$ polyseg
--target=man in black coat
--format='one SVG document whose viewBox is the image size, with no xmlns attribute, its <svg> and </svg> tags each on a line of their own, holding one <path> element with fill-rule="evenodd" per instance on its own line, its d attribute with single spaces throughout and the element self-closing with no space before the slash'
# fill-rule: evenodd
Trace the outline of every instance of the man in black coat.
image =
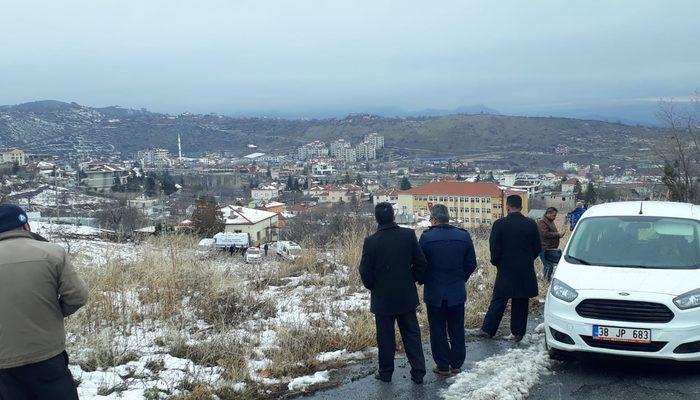
<svg viewBox="0 0 700 400">
<path fill-rule="evenodd" d="M 538 256 L 541 250 L 540 236 L 536 222 L 522 214 L 522 198 L 518 195 L 510 195 L 506 203 L 508 215 L 496 221 L 493 225 L 490 237 L 490 246 L 491 262 L 497 269 L 497 276 L 491 302 L 482 326 L 483 332 L 491 338 L 496 334 L 509 300 L 511 300 L 511 331 L 516 341 L 520 341 L 525 336 L 528 314 L 529 299 L 538 295 L 538 285 L 534 265 L 534 261 Z"/>
<path fill-rule="evenodd" d="M 375 208 L 375 215 L 378 226 L 377 232 L 365 239 L 360 268 L 360 274 L 364 286 L 371 291 L 371 312 L 375 314 L 379 360 L 379 369 L 374 378 L 390 383 L 394 371 L 395 341 L 394 323 L 398 323 L 405 351 L 411 367 L 411 380 L 420 385 L 425 374 L 425 362 L 422 347 L 421 334 L 416 312 L 419 301 L 415 282 L 422 283 L 427 264 L 413 230 L 399 227 L 394 221 L 394 213 L 392 205 L 388 203 L 379 203 Z"/>
</svg>

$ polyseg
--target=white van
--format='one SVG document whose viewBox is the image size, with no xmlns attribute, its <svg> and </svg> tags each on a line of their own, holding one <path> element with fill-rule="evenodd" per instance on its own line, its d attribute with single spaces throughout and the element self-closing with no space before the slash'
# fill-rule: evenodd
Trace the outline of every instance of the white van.
<svg viewBox="0 0 700 400">
<path fill-rule="evenodd" d="M 280 257 L 286 259 L 293 260 L 297 258 L 301 255 L 301 247 L 297 243 L 290 241 L 277 241 L 276 244 L 276 254 Z"/>
<path fill-rule="evenodd" d="M 215 253 L 216 249 L 216 244 L 215 239 L 211 238 L 205 238 L 200 240 L 197 247 L 197 254 L 203 256 L 207 256 Z"/>
<path fill-rule="evenodd" d="M 601 204 L 588 210 L 578 223 L 555 271 L 545 305 L 546 342 L 551 357 L 557 359 L 567 358 L 574 352 L 586 352 L 687 361 L 700 361 L 700 207 L 691 204 L 647 201 Z"/>
<path fill-rule="evenodd" d="M 255 247 L 250 247 L 246 249 L 245 255 L 245 259 L 246 263 L 251 263 L 260 262 L 262 257 L 260 248 Z"/>
<path fill-rule="evenodd" d="M 250 238 L 248 233 L 221 232 L 214 235 L 214 239 L 216 243 L 216 247 L 219 249 L 226 249 L 232 247 L 236 247 L 241 248 L 250 246 Z"/>
</svg>

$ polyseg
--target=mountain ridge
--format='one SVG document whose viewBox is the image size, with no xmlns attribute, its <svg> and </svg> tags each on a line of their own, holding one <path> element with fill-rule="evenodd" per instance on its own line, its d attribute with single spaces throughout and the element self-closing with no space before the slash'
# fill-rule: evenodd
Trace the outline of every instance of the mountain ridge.
<svg viewBox="0 0 700 400">
<path fill-rule="evenodd" d="M 253 117 L 232 117 L 215 114 L 199 114 L 185 113 L 174 115 L 113 106 L 99 108 L 51 100 L 0 107 L 0 145 L 19 146 L 40 154 L 69 154 L 71 149 L 84 156 L 91 149 L 103 149 L 105 154 L 129 156 L 144 148 L 162 147 L 174 152 L 177 147 L 177 134 L 181 135 L 186 154 L 195 155 L 226 150 L 234 154 L 245 154 L 249 142 L 258 145 L 261 151 L 283 154 L 306 142 L 317 140 L 329 141 L 343 137 L 355 142 L 368 133 L 377 132 L 385 136 L 387 146 L 400 155 L 446 155 L 465 156 L 481 153 L 505 154 L 509 152 L 524 153 L 551 152 L 557 144 L 565 144 L 592 154 L 608 154 L 654 137 L 660 129 L 615 123 L 559 117 L 530 117 L 493 114 L 454 114 L 445 116 L 385 117 L 363 113 L 350 114 L 342 118 L 296 119 Z"/>
</svg>

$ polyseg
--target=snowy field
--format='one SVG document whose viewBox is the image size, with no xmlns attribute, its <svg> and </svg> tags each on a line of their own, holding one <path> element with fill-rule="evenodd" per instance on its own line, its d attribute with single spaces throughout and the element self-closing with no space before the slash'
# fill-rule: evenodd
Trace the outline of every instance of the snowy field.
<svg viewBox="0 0 700 400">
<path fill-rule="evenodd" d="M 304 251 L 302 257 L 294 262 L 278 260 L 272 255 L 255 264 L 246 264 L 241 255 L 207 255 L 196 252 L 196 239 L 180 236 L 154 238 L 142 243 L 113 243 L 99 240 L 99 229 L 35 224 L 35 229 L 68 249 L 75 266 L 91 288 L 89 304 L 67 320 L 68 350 L 81 399 L 125 399 L 278 398 L 315 390 L 341 376 L 343 366 L 368 359 L 376 354 L 373 316 L 369 312 L 369 294 L 360 284 L 357 271 L 362 240 L 343 244 L 331 252 Z M 481 363 L 455 378 L 454 384 L 441 395 L 448 399 L 522 399 L 548 367 L 540 332 L 526 338 L 524 345 Z M 494 269 L 487 267 L 485 241 L 479 239 L 477 247 L 479 267 L 470 280 L 466 325 L 473 328 L 481 322 L 493 287 Z M 427 329 L 425 312 L 418 313 L 422 328 Z M 503 372 L 499 370 L 504 365 L 511 366 Z"/>
<path fill-rule="evenodd" d="M 68 321 L 68 350 L 71 357 L 71 370 L 79 384 L 78 388 L 81 399 L 154 399 L 186 394 L 204 388 L 213 392 L 217 389 L 277 397 L 287 392 L 304 392 L 318 384 L 328 382 L 332 373 L 345 364 L 364 359 L 372 354 L 373 333 L 358 336 L 355 330 L 370 322 L 368 292 L 348 283 L 350 274 L 347 268 L 331 260 L 310 258 L 296 263 L 278 261 L 271 256 L 258 264 L 245 264 L 240 256 L 209 256 L 205 260 L 193 250 L 162 241 L 134 244 L 117 244 L 92 239 L 64 240 L 55 235 L 51 239 L 68 248 L 75 266 L 91 285 L 91 303 Z M 210 299 L 202 299 L 199 286 L 208 283 L 212 286 L 220 285 Z M 57 227 L 37 225 L 38 231 L 48 233 Z M 193 279 L 191 288 L 177 280 L 184 277 Z M 77 233 L 93 236 L 89 229 L 79 228 Z M 168 273 L 185 275 L 169 280 Z M 174 310 L 165 310 L 165 304 L 175 305 Z M 158 275 L 147 276 L 149 267 Z M 183 285 L 172 291 L 170 285 Z"/>
<path fill-rule="evenodd" d="M 111 200 L 101 197 L 88 195 L 79 191 L 57 186 L 47 186 L 44 190 L 31 197 L 28 201 L 29 205 L 47 207 L 55 207 L 58 205 L 70 205 L 73 207 L 82 207 L 100 205 L 111 202 Z"/>
</svg>

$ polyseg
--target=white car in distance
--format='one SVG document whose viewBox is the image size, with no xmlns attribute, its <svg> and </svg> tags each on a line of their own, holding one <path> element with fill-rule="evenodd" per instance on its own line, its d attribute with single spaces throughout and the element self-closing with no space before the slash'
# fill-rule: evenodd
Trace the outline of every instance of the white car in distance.
<svg viewBox="0 0 700 400">
<path fill-rule="evenodd" d="M 245 257 L 246 264 L 247 263 L 251 263 L 260 262 L 262 257 L 260 249 L 256 247 L 251 247 L 246 250 Z"/>
<path fill-rule="evenodd" d="M 612 203 L 593 206 L 583 215 L 575 229 L 554 274 L 545 305 L 545 321 L 546 341 L 550 356 L 555 359 L 566 359 L 576 352 L 602 353 L 612 355 L 668 359 L 682 361 L 700 361 L 700 207 L 691 204 L 645 201 Z"/>
</svg>

